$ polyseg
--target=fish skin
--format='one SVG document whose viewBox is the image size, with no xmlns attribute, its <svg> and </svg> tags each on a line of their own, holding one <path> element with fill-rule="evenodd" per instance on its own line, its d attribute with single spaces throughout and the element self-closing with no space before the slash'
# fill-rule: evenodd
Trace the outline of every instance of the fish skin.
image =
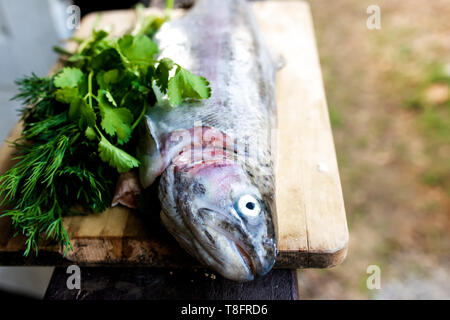
<svg viewBox="0 0 450 320">
<path fill-rule="evenodd" d="M 181 18 L 164 24 L 155 36 L 160 49 L 160 58 L 168 57 L 195 74 L 203 76 L 211 83 L 212 95 L 206 100 L 186 102 L 177 107 L 160 104 L 150 109 L 145 118 L 145 128 L 141 135 L 141 143 L 138 149 L 138 156 L 141 162 L 140 179 L 142 186 L 147 189 L 160 174 L 159 196 L 162 207 L 161 218 L 164 225 L 184 249 L 203 263 L 229 279 L 240 281 L 252 280 L 254 276 L 266 274 L 274 265 L 277 253 L 275 210 L 274 156 L 273 134 L 276 128 L 275 78 L 276 64 L 265 47 L 250 8 L 244 0 L 199 0 L 191 11 Z M 236 207 L 236 202 L 244 195 L 251 195 L 262 212 L 256 217 L 249 217 L 242 214 L 242 207 Z M 206 135 L 216 139 L 205 139 Z"/>
</svg>

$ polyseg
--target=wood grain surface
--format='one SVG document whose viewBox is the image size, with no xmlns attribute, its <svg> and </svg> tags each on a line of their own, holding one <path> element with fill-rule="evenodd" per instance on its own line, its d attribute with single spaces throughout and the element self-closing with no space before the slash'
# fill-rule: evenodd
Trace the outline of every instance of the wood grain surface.
<svg viewBox="0 0 450 320">
<path fill-rule="evenodd" d="M 345 257 L 349 238 L 342 193 L 332 134 L 309 6 L 304 2 L 267 2 L 252 3 L 265 39 L 274 54 L 283 58 L 285 66 L 277 75 L 278 130 L 277 135 L 278 156 L 276 170 L 276 190 L 279 253 L 276 268 L 320 268 L 333 266 L 342 262 Z M 65 218 L 64 222 L 75 249 L 62 258 L 62 249 L 45 243 L 38 257 L 22 257 L 24 237 L 14 237 L 8 219 L 0 219 L 0 265 L 61 265 L 75 262 L 80 265 L 137 265 L 163 267 L 177 267 L 194 266 L 198 264 L 184 252 L 159 223 L 159 207 L 155 204 L 153 212 L 144 215 L 119 207 L 110 209 L 100 214 Z M 132 10 L 103 12 L 99 27 L 105 28 L 116 36 L 132 29 L 136 17 Z M 89 14 L 83 19 L 80 29 L 75 33 L 79 37 L 88 37 L 97 18 L 97 14 Z M 11 154 L 14 150 L 6 143 L 0 150 L 0 174 L 12 165 Z M 19 123 L 14 129 L 9 140 L 13 140 L 20 135 L 21 128 Z M 183 11 L 176 11 L 174 17 L 182 15 Z M 150 13 L 158 9 L 148 9 Z"/>
</svg>

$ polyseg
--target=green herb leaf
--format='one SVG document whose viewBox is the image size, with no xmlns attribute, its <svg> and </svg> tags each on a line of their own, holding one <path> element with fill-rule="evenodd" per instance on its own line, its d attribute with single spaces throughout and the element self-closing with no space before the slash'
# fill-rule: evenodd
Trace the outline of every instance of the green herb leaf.
<svg viewBox="0 0 450 320">
<path fill-rule="evenodd" d="M 67 88 L 65 87 L 73 88 L 77 86 L 79 84 L 83 77 L 83 73 L 80 69 L 68 67 L 64 68 L 62 71 L 58 73 L 54 79 L 54 85 L 59 88 Z"/>
<path fill-rule="evenodd" d="M 128 171 L 139 166 L 140 162 L 136 159 L 124 151 L 116 147 L 109 142 L 105 137 L 101 137 L 98 147 L 99 154 L 102 161 L 109 163 L 109 165 L 117 169 L 119 173 L 127 172 Z"/>
<path fill-rule="evenodd" d="M 77 50 L 80 55 L 87 56 L 92 56 L 95 52 L 100 43 L 108 36 L 108 32 L 107 32 L 103 30 L 96 30 L 94 29 L 92 33 L 92 34 L 91 38 L 87 39 L 81 43 Z"/>
<path fill-rule="evenodd" d="M 118 69 L 113 69 L 104 73 L 103 78 L 105 83 L 108 84 L 113 84 L 118 82 L 119 76 L 120 74 Z"/>
<path fill-rule="evenodd" d="M 93 109 L 88 105 L 84 99 L 77 97 L 70 103 L 69 114 L 69 118 L 73 121 L 78 121 L 79 128 L 84 128 L 88 126 L 94 127 L 96 123 L 96 115 Z"/>
<path fill-rule="evenodd" d="M 109 135 L 113 137 L 117 135 L 118 144 L 120 145 L 128 142 L 131 136 L 132 131 L 132 127 L 133 115 L 128 109 L 124 108 L 113 108 L 105 104 L 100 104 L 99 106 L 102 119 L 101 126 Z"/>
<path fill-rule="evenodd" d="M 211 90 L 209 86 L 209 82 L 203 77 L 195 75 L 190 72 L 189 71 L 178 66 L 175 76 L 170 79 L 168 85 L 168 93 L 169 101 L 172 105 L 176 106 L 180 104 L 183 100 L 188 99 L 205 99 L 209 98 L 211 94 Z"/>
<path fill-rule="evenodd" d="M 97 135 L 95 131 L 92 127 L 88 127 L 85 131 L 85 135 L 88 140 L 92 140 L 91 141 L 96 139 L 97 137 Z"/>
<path fill-rule="evenodd" d="M 91 68 L 96 70 L 114 68 L 120 67 L 122 63 L 122 60 L 120 55 L 116 49 L 117 48 L 112 48 L 108 46 L 110 45 L 105 44 L 105 48 L 98 54 L 93 56 L 90 65 Z"/>
<path fill-rule="evenodd" d="M 174 63 L 171 59 L 167 58 L 164 58 L 159 61 L 159 63 L 155 73 L 156 82 L 160 89 L 162 93 L 166 93 L 168 88 L 169 78 L 169 73 L 172 68 L 173 68 L 174 64 Z"/>
<path fill-rule="evenodd" d="M 119 47 L 122 53 L 130 62 L 139 63 L 151 63 L 158 52 L 158 48 L 155 42 L 151 40 L 148 36 L 142 35 L 133 36 L 128 34 L 120 38 L 118 42 Z"/>
<path fill-rule="evenodd" d="M 56 89 L 55 95 L 55 99 L 60 102 L 70 104 L 79 94 L 78 89 L 76 86 L 75 88 L 69 87 L 65 87 L 57 90 Z"/>
</svg>

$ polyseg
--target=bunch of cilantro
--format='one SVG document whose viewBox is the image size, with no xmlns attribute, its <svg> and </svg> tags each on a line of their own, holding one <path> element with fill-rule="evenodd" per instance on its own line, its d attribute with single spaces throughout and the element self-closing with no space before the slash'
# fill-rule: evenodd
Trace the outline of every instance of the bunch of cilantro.
<svg viewBox="0 0 450 320">
<path fill-rule="evenodd" d="M 37 253 L 42 238 L 55 241 L 63 246 L 66 252 L 71 246 L 69 236 L 63 225 L 63 217 L 67 215 L 102 211 L 109 207 L 119 173 L 128 171 L 141 165 L 134 155 L 137 129 L 147 110 L 165 98 L 174 107 L 187 99 L 207 99 L 210 95 L 209 84 L 205 78 L 193 74 L 167 58 L 157 60 L 158 48 L 152 37 L 165 19 L 152 17 L 143 22 L 140 31 L 133 35 L 127 34 L 119 38 L 110 38 L 105 30 L 93 30 L 91 37 L 85 40 L 79 40 L 78 50 L 74 54 L 59 49 L 65 56 L 65 65 L 55 76 L 40 78 L 33 74 L 18 81 L 20 92 L 15 98 L 23 100 L 22 119 L 24 129 L 21 138 L 13 143 L 18 151 L 15 156 L 16 164 L 0 178 L 0 205 L 7 208 L 1 216 L 10 216 L 17 233 L 26 236 L 26 256 L 33 250 Z"/>
</svg>

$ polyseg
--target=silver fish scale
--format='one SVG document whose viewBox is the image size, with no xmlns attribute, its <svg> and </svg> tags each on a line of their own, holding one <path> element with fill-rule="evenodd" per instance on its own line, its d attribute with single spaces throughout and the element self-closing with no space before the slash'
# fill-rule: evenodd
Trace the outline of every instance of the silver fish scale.
<svg viewBox="0 0 450 320">
<path fill-rule="evenodd" d="M 275 64 L 260 37 L 255 20 L 245 1 L 237 0 L 199 0 L 195 7 L 183 17 L 165 24 L 155 36 L 160 48 L 160 57 L 168 57 L 187 69 L 208 79 L 212 89 L 212 95 L 210 99 L 198 102 L 189 102 L 175 108 L 155 107 L 147 116 L 147 120 L 152 122 L 156 139 L 161 139 L 174 130 L 191 128 L 199 124 L 220 130 L 236 140 L 239 145 L 245 145 L 253 151 L 248 154 L 243 147 L 238 152 L 241 159 L 245 158 L 243 164 L 263 195 L 272 198 L 274 194 L 273 165 L 271 147 L 271 134 L 276 125 L 275 86 Z"/>
</svg>

